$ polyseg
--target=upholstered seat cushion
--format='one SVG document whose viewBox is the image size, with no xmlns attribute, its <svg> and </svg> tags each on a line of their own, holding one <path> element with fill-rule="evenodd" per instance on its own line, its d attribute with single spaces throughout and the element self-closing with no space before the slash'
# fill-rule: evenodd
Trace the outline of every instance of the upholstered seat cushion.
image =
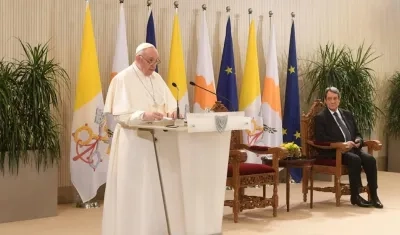
<svg viewBox="0 0 400 235">
<path fill-rule="evenodd" d="M 248 175 L 257 174 L 270 173 L 275 172 L 273 168 L 270 166 L 261 164 L 245 163 L 240 163 L 239 165 L 239 169 L 240 175 Z M 228 164 L 228 168 L 227 177 L 232 177 L 232 175 L 233 169 L 232 164 Z"/>
</svg>

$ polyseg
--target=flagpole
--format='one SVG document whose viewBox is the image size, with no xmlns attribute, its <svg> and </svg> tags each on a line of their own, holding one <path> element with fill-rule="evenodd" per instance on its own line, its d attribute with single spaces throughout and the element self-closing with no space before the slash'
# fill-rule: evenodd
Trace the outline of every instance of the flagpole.
<svg viewBox="0 0 400 235">
<path fill-rule="evenodd" d="M 150 16 L 152 1 L 150 0 L 147 1 L 148 12 L 149 16 Z"/>
<path fill-rule="evenodd" d="M 272 25 L 272 20 L 273 12 L 271 11 L 269 11 L 270 27 L 270 31 L 271 31 Z"/>
<path fill-rule="evenodd" d="M 179 5 L 178 1 L 175 1 L 174 4 L 175 9 L 176 13 L 178 13 L 178 9 Z"/>
<path fill-rule="evenodd" d="M 76 195 L 75 198 L 76 208 L 83 208 L 87 209 L 94 208 L 99 208 L 100 206 L 98 202 L 96 200 L 92 199 L 86 202 L 83 202 L 78 191 L 77 191 L 75 187 L 75 191 Z M 89 2 L 89 0 L 85 0 L 86 4 L 86 8 L 88 6 Z"/>
<path fill-rule="evenodd" d="M 252 8 L 250 8 L 248 9 L 249 19 L 249 26 L 251 23 L 251 16 L 253 11 Z"/>
</svg>

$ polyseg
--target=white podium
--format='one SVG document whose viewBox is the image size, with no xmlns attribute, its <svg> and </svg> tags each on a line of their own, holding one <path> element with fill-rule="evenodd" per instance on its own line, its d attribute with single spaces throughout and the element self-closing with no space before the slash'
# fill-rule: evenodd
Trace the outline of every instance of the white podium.
<svg viewBox="0 0 400 235">
<path fill-rule="evenodd" d="M 222 226 L 225 191 L 231 134 L 231 130 L 243 130 L 251 128 L 251 117 L 244 117 L 244 112 L 220 112 L 216 113 L 187 113 L 187 126 L 181 127 L 170 127 L 148 124 L 134 126 L 141 131 L 148 131 L 152 133 L 159 172 L 168 228 L 170 235 L 201 235 L 222 234 Z"/>
</svg>

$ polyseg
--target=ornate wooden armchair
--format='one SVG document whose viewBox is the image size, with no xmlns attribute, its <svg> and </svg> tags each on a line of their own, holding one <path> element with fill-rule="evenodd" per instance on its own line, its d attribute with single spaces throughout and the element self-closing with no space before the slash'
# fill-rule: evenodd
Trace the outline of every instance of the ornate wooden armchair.
<svg viewBox="0 0 400 235">
<path fill-rule="evenodd" d="M 232 131 L 231 140 L 226 186 L 231 187 L 234 193 L 234 200 L 225 200 L 224 206 L 228 206 L 233 208 L 234 222 L 238 223 L 238 214 L 245 209 L 264 208 L 271 205 L 273 209 L 273 216 L 277 216 L 278 198 L 279 172 L 278 162 L 280 158 L 282 158 L 287 155 L 287 151 L 280 147 L 248 146 L 242 143 L 242 135 L 241 131 Z M 273 162 L 272 166 L 260 164 L 244 163 L 247 159 L 247 153 L 242 150 L 247 150 L 259 154 L 272 154 L 273 158 Z M 244 191 L 245 187 L 260 185 L 263 185 L 263 197 L 245 195 Z M 211 111 L 218 112 L 228 112 L 227 108 L 221 103 L 217 101 Z M 266 197 L 266 185 L 273 185 L 272 197 Z"/>
<path fill-rule="evenodd" d="M 342 195 L 350 195 L 350 189 L 349 184 L 341 184 L 341 176 L 348 175 L 348 171 L 347 166 L 342 164 L 342 153 L 350 150 L 351 148 L 343 142 L 333 143 L 319 143 L 315 141 L 314 124 L 314 117 L 326 107 L 321 100 L 316 100 L 307 114 L 303 114 L 301 120 L 301 128 L 302 154 L 310 158 L 317 158 L 313 166 L 312 174 L 319 173 L 321 174 L 334 175 L 334 187 L 313 187 L 314 191 L 328 192 L 335 193 L 336 201 L 336 206 L 340 206 L 340 199 Z M 379 151 L 382 147 L 381 143 L 376 140 L 364 140 L 364 144 L 368 149 L 368 153 L 372 155 L 373 151 Z M 324 159 L 318 156 L 318 149 L 336 149 L 336 159 Z M 307 192 L 312 188 L 307 185 L 310 178 L 308 171 L 303 171 L 303 199 L 305 203 L 307 200 Z M 368 199 L 369 195 L 368 186 L 364 186 L 360 189 L 360 193 L 364 192 L 368 193 Z M 313 203 L 313 193 L 310 194 L 310 206 L 312 209 Z"/>
</svg>

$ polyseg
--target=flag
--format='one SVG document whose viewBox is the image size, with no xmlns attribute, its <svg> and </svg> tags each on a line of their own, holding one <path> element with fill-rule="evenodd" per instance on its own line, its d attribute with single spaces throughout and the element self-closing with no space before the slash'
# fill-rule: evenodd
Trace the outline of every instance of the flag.
<svg viewBox="0 0 400 235">
<path fill-rule="evenodd" d="M 104 106 L 98 61 L 90 11 L 89 3 L 87 3 L 86 8 L 82 45 L 79 70 L 76 87 L 75 103 L 73 107 L 72 135 L 71 140 L 70 162 L 71 180 L 78 192 L 83 202 L 86 202 L 94 198 L 99 187 L 106 182 L 107 176 L 108 159 L 106 153 L 108 145 L 106 143 L 108 139 L 106 121 L 103 112 Z"/>
<path fill-rule="evenodd" d="M 220 100 L 229 111 L 238 111 L 238 100 L 236 80 L 236 74 L 234 58 L 233 46 L 230 17 L 228 17 L 226 28 L 226 33 L 223 50 L 221 62 L 218 82 L 217 89 L 217 96 L 219 102 Z"/>
<path fill-rule="evenodd" d="M 171 42 L 170 55 L 168 77 L 168 86 L 175 98 L 179 103 L 179 107 L 181 111 L 180 113 L 183 114 L 183 110 L 187 110 L 189 105 L 188 93 L 187 86 L 186 77 L 186 73 L 184 61 L 183 48 L 182 46 L 180 28 L 178 14 L 176 13 L 174 17 L 172 37 Z M 178 88 L 171 86 L 174 81 Z"/>
<path fill-rule="evenodd" d="M 301 146 L 300 129 L 300 104 L 299 95 L 298 76 L 297 57 L 296 52 L 295 31 L 294 20 L 291 27 L 290 43 L 289 48 L 288 63 L 287 78 L 285 96 L 285 102 L 283 120 L 283 139 L 284 143 L 293 142 L 299 146 Z M 291 169 L 290 173 L 294 181 L 298 183 L 300 182 L 302 177 L 302 173 L 301 169 Z"/>
<path fill-rule="evenodd" d="M 270 146 L 272 147 L 281 145 L 283 141 L 282 132 L 282 117 L 281 106 L 280 93 L 279 74 L 276 47 L 275 30 L 274 25 L 271 25 L 269 43 L 267 55 L 266 74 L 264 79 L 262 99 L 262 111 L 264 131 L 263 138 L 263 142 L 266 146 Z"/>
<path fill-rule="evenodd" d="M 116 41 L 115 51 L 112 68 L 111 79 L 117 74 L 129 66 L 129 61 L 128 50 L 126 28 L 124 9 L 123 3 L 120 3 L 119 23 L 118 25 Z M 108 134 L 110 138 L 109 145 L 109 149 L 108 147 L 107 153 L 109 153 L 110 148 L 112 141 L 112 136 L 115 128 L 116 122 L 113 117 L 112 114 L 108 114 L 107 117 Z"/>
<path fill-rule="evenodd" d="M 150 8 L 148 22 L 147 21 L 146 35 L 146 42 L 149 43 L 150 43 L 156 47 L 155 27 L 154 22 L 152 10 Z M 158 72 L 158 66 L 157 66 L 155 71 Z"/>
<path fill-rule="evenodd" d="M 263 132 L 262 118 L 260 115 L 261 101 L 260 82 L 258 62 L 257 48 L 255 26 L 254 20 L 252 20 L 250 26 L 248 38 L 248 43 L 246 59 L 244 70 L 239 101 L 239 107 L 240 111 L 245 111 L 245 116 L 252 117 L 252 129 L 250 130 L 243 131 L 243 142 L 249 145 L 256 145 L 261 140 Z M 261 163 L 261 159 L 253 154 L 248 154 L 247 162 L 254 163 Z"/>
<path fill-rule="evenodd" d="M 209 36 L 207 24 L 206 19 L 206 12 L 204 9 L 201 21 L 199 31 L 198 50 L 197 63 L 195 83 L 200 86 L 205 88 L 215 93 L 215 81 L 213 69 L 211 50 L 209 40 Z M 213 94 L 197 87 L 195 87 L 194 94 L 194 107 L 193 105 L 194 112 L 204 112 L 212 108 L 218 98 Z"/>
</svg>

